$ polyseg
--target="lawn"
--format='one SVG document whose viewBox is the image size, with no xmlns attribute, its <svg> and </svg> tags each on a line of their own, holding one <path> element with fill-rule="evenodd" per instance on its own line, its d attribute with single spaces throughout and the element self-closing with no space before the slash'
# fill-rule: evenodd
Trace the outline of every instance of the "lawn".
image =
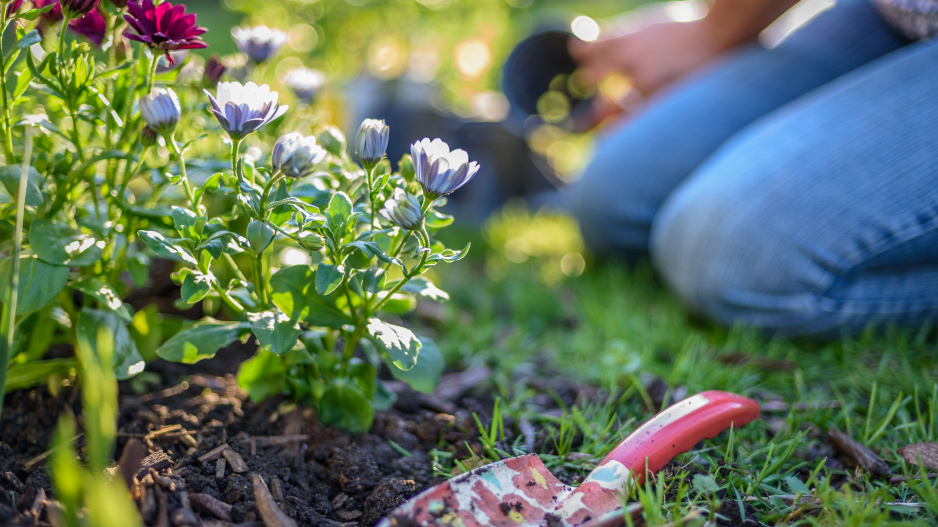
<svg viewBox="0 0 938 527">
<path fill-rule="evenodd" d="M 631 270 L 613 262 L 588 262 L 581 276 L 564 275 L 563 256 L 581 249 L 572 220 L 561 216 L 531 215 L 514 207 L 488 222 L 483 235 L 463 233 L 474 242 L 471 264 L 449 267 L 441 280 L 454 295 L 436 336 L 452 367 L 490 366 L 495 387 L 501 395 L 506 437 L 485 451 L 490 458 L 517 455 L 528 451 L 520 422 L 545 426 L 541 454 L 547 465 L 576 479 L 660 406 L 664 390 L 680 395 L 715 389 L 731 391 L 757 399 L 765 405 L 758 421 L 705 442 L 633 493 L 632 498 L 645 504 L 644 517 L 648 524 L 736 524 L 747 518 L 764 524 L 927 525 L 938 521 L 938 495 L 934 473 L 923 479 L 924 472 L 898 454 L 903 445 L 938 440 L 938 390 L 934 327 L 913 331 L 888 330 L 830 342 L 777 340 L 742 328 L 724 329 L 689 315 L 646 266 Z M 592 397 L 567 407 L 561 415 L 540 412 L 538 393 L 544 392 L 544 380 L 561 377 L 602 388 Z M 870 475 L 827 438 L 833 427 L 875 451 L 888 466 L 888 474 Z"/>
</svg>

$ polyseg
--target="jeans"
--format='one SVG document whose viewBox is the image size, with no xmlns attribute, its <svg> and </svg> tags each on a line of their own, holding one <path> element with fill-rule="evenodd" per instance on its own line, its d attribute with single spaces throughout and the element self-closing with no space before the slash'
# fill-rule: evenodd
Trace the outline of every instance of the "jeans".
<svg viewBox="0 0 938 527">
<path fill-rule="evenodd" d="M 910 44 L 887 27 L 866 0 L 843 0 L 770 50 L 754 45 L 734 52 L 654 99 L 642 113 L 602 139 L 594 159 L 570 194 L 586 242 L 597 251 L 633 257 L 649 253 L 658 272 L 690 307 L 722 323 L 754 326 L 785 335 L 827 335 L 856 332 L 867 326 L 888 323 L 915 326 L 938 318 L 938 38 Z"/>
</svg>

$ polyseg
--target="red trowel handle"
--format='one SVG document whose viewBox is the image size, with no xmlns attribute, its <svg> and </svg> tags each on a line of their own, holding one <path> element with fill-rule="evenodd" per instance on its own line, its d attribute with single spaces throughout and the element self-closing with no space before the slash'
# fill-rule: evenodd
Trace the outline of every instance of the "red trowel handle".
<svg viewBox="0 0 938 527">
<path fill-rule="evenodd" d="M 645 469 L 653 473 L 659 471 L 677 455 L 691 450 L 695 444 L 704 439 L 712 438 L 732 426 L 739 427 L 749 423 L 757 418 L 760 412 L 760 405 L 755 401 L 729 392 L 707 391 L 690 397 L 667 408 L 631 434 L 602 460 L 597 470 L 611 461 L 617 461 L 630 470 L 637 485 L 643 483 L 646 475 Z"/>
</svg>

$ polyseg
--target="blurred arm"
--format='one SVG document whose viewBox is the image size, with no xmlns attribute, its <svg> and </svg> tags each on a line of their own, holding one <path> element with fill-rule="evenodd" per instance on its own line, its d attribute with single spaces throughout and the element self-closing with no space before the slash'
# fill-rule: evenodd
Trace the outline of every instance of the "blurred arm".
<svg viewBox="0 0 938 527">
<path fill-rule="evenodd" d="M 800 0 L 714 0 L 707 14 L 702 21 L 710 32 L 718 49 L 723 52 L 742 44 L 756 39 L 762 31 Z"/>
</svg>

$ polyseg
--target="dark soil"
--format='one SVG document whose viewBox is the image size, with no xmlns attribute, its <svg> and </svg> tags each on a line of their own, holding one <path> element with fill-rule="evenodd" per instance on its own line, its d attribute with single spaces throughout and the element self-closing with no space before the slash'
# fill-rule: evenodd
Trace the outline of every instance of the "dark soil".
<svg viewBox="0 0 938 527">
<path fill-rule="evenodd" d="M 392 386 L 401 394 L 398 407 L 378 414 L 370 434 L 352 435 L 320 425 L 311 409 L 300 408 L 280 398 L 254 404 L 237 385 L 232 371 L 248 353 L 240 346 L 219 353 L 220 358 L 199 364 L 197 369 L 169 363 L 156 363 L 147 369 L 160 375 L 164 385 L 145 395 L 135 395 L 128 383 L 122 383 L 116 457 L 134 440 L 145 445 L 133 492 L 147 525 L 189 525 L 192 518 L 200 518 L 203 525 L 234 525 L 261 522 L 252 477 L 260 474 L 278 506 L 300 526 L 371 525 L 418 491 L 443 479 L 434 473 L 434 450 L 465 459 L 481 451 L 476 423 L 468 407 L 481 410 L 476 400 L 462 401 L 474 388 L 468 385 L 449 399 L 415 394 L 402 384 Z M 76 390 L 65 390 L 56 397 L 43 388 L 8 394 L 0 427 L 0 486 L 5 496 L 0 501 L 0 525 L 51 525 L 49 512 L 38 502 L 54 494 L 43 459 L 61 411 L 79 414 Z M 442 406 L 453 413 L 439 412 Z"/>
<path fill-rule="evenodd" d="M 221 350 L 216 358 L 191 366 L 159 362 L 148 365 L 148 371 L 157 375 L 160 383 L 145 394 L 134 393 L 132 382 L 122 383 L 116 459 L 126 454 L 120 469 L 133 482 L 132 493 L 147 526 L 169 527 L 250 525 L 272 527 L 291 524 L 274 522 L 265 512 L 264 503 L 271 503 L 298 526 L 369 527 L 413 495 L 447 476 L 435 471 L 448 458 L 470 462 L 483 456 L 473 412 L 487 425 L 492 407 L 488 370 L 480 368 L 444 376 L 435 394 L 417 394 L 402 383 L 389 383 L 399 397 L 393 409 L 377 413 L 371 433 L 354 435 L 321 426 L 312 410 L 299 407 L 281 398 L 254 404 L 238 386 L 233 376 L 238 364 L 252 353 L 250 343 Z M 56 526 L 53 488 L 48 477 L 45 456 L 60 413 L 72 412 L 82 424 L 77 390 L 65 388 L 56 396 L 44 388 L 10 393 L 6 399 L 0 429 L 0 526 Z M 562 380 L 559 374 L 545 374 L 523 380 L 537 392 L 531 400 L 547 413 L 559 413 L 560 403 L 568 407 L 600 396 L 595 388 Z M 497 447 L 508 452 L 517 431 L 524 431 L 527 451 L 549 452 L 553 449 L 546 431 L 505 419 L 506 441 Z M 754 525 L 754 510 L 740 511 L 734 500 L 726 500 L 720 525 Z M 558 470 L 556 476 L 570 484 L 577 484 L 582 474 Z M 81 435 L 75 441 L 81 451 Z"/>
</svg>

